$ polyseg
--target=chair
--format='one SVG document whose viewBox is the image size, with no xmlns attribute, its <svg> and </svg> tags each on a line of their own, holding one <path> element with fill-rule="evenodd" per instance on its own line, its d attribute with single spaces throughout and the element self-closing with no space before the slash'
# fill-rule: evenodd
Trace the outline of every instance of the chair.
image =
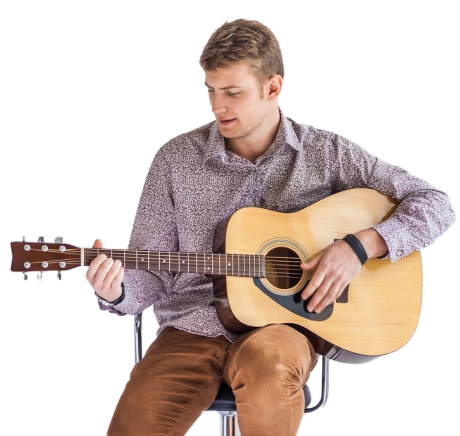
<svg viewBox="0 0 460 436">
<path fill-rule="evenodd" d="M 236 406 L 235 397 L 231 388 L 223 381 L 214 401 L 206 411 L 216 411 L 220 413 L 221 417 L 221 436 L 235 436 L 235 420 L 237 411 Z M 311 397 L 309 389 L 307 385 L 304 386 L 305 404 L 305 409 L 304 413 L 310 413 L 317 410 L 325 405 L 328 397 L 329 383 L 329 359 L 321 356 L 322 371 L 321 388 L 321 397 L 318 403 L 312 407 L 308 407 L 311 401 Z M 134 316 L 135 350 L 135 363 L 138 363 L 142 358 L 142 312 Z"/>
</svg>

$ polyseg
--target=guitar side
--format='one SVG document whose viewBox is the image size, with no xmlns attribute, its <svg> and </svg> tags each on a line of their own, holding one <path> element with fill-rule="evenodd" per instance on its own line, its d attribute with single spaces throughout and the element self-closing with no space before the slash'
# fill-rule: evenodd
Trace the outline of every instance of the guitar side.
<svg viewBox="0 0 460 436">
<path fill-rule="evenodd" d="M 288 324 L 309 336 L 317 352 L 335 360 L 347 362 L 362 362 L 395 351 L 408 342 L 417 327 L 421 306 L 422 281 L 421 257 L 419 252 L 415 252 L 393 263 L 388 260 L 369 259 L 349 286 L 347 303 L 334 302 L 332 313 L 327 319 L 320 320 L 308 319 L 301 312 L 295 313 L 278 303 L 270 294 L 270 289 L 262 289 L 253 278 L 232 276 L 215 278 L 214 285 L 216 307 L 221 320 L 228 329 L 239 333 L 273 323 L 283 323 Z M 237 211 L 228 222 L 225 252 L 249 254 L 261 254 L 268 241 L 295 241 L 303 250 L 307 257 L 312 257 L 335 240 L 373 226 L 389 217 L 398 204 L 379 192 L 368 189 L 353 189 L 330 196 L 296 213 L 286 214 L 258 208 L 247 208 Z M 293 297 L 281 296 L 278 301 Z"/>
</svg>

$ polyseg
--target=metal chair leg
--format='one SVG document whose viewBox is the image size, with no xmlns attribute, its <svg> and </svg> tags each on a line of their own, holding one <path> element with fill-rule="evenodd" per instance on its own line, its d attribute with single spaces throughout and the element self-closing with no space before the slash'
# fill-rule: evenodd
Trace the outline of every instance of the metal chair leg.
<svg viewBox="0 0 460 436">
<path fill-rule="evenodd" d="M 137 364 L 142 358 L 142 312 L 136 315 L 135 316 L 134 322 L 135 350 L 135 363 Z"/>
<path fill-rule="evenodd" d="M 221 436 L 235 436 L 236 434 L 236 411 L 222 412 L 218 411 L 221 416 Z"/>
<path fill-rule="evenodd" d="M 322 385 L 321 398 L 318 403 L 318 404 L 310 408 L 305 409 L 304 413 L 309 413 L 317 410 L 322 407 L 326 404 L 328 398 L 329 384 L 329 359 L 321 355 L 322 363 Z"/>
</svg>

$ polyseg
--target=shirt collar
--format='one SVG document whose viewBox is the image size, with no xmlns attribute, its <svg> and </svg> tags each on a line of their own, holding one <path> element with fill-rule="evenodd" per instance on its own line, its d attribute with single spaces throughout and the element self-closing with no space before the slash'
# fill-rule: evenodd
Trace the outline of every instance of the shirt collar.
<svg viewBox="0 0 460 436">
<path fill-rule="evenodd" d="M 297 151 L 301 151 L 301 145 L 293 128 L 291 121 L 278 106 L 280 113 L 280 122 L 277 134 L 273 142 L 264 154 L 263 156 L 267 156 L 272 154 L 285 145 L 283 144 L 288 144 Z M 216 120 L 211 124 L 210 133 L 207 141 L 205 153 L 203 159 L 203 163 L 212 158 L 215 158 L 222 162 L 228 160 L 226 151 L 224 138 L 220 132 Z"/>
</svg>

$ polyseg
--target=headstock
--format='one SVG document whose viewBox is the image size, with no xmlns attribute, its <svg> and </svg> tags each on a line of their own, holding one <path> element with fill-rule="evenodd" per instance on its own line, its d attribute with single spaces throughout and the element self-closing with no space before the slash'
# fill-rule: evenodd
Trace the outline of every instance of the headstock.
<svg viewBox="0 0 460 436">
<path fill-rule="evenodd" d="M 61 271 L 69 270 L 82 265 L 81 253 L 81 249 L 72 245 L 63 243 L 62 238 L 56 238 L 54 243 L 48 243 L 44 242 L 44 238 L 40 237 L 36 243 L 28 242 L 24 241 L 20 242 L 11 242 L 12 258 L 11 271 L 24 273 L 24 279 L 28 279 L 26 273 L 36 271 L 40 272 L 49 271 L 58 271 L 58 278 L 61 279 Z"/>
</svg>

